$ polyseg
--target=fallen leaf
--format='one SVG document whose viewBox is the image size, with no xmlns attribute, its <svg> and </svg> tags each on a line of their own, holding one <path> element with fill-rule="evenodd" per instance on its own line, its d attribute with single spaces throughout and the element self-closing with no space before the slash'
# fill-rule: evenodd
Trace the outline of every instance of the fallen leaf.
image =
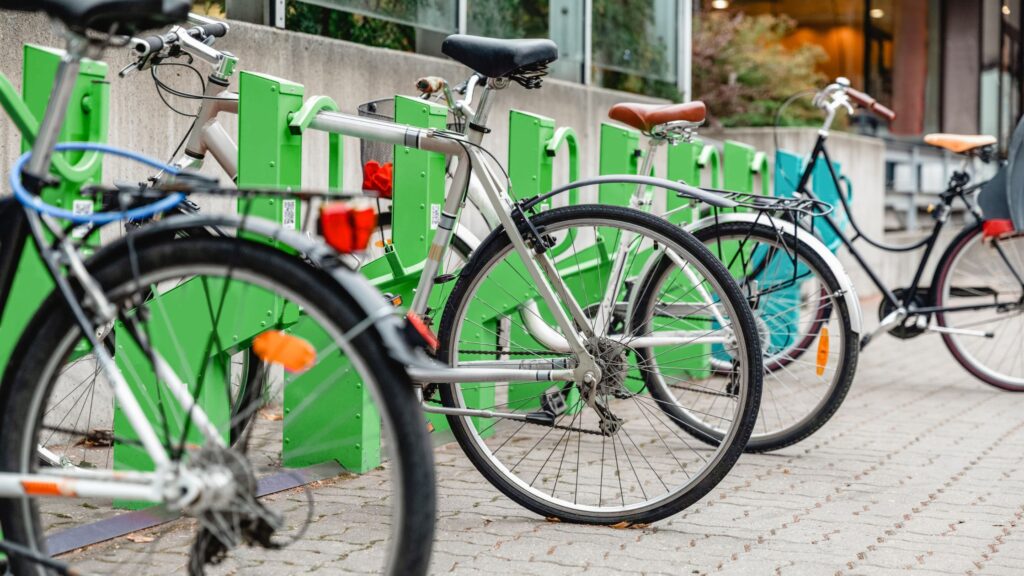
<svg viewBox="0 0 1024 576">
<path fill-rule="evenodd" d="M 260 411 L 260 416 L 266 420 L 273 421 L 279 421 L 283 420 L 283 414 L 279 412 L 272 412 L 263 410 L 265 411 Z"/>
</svg>

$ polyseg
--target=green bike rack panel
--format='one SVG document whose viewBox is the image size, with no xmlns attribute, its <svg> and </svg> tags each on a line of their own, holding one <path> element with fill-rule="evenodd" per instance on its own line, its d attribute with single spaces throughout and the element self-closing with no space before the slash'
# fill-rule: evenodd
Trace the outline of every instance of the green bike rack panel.
<svg viewBox="0 0 1024 576">
<path fill-rule="evenodd" d="M 566 148 L 570 183 L 577 180 L 579 176 L 578 141 L 574 131 L 567 127 L 556 128 L 554 119 L 527 112 L 512 110 L 509 117 L 509 146 L 508 169 L 515 199 L 523 199 L 550 192 L 554 186 L 554 162 L 559 150 Z M 541 347 L 523 328 L 514 301 L 499 302 L 499 310 L 511 310 L 510 315 L 490 316 L 485 321 L 500 334 L 508 336 L 508 350 L 535 350 Z M 556 384 L 548 382 L 513 382 L 508 385 L 508 404 L 519 409 L 539 408 L 541 394 Z M 573 238 L 567 235 L 560 244 L 551 248 L 549 253 L 555 258 L 571 247 Z M 500 282 L 494 284 L 495 288 L 504 287 L 496 293 L 501 294 L 507 287 L 515 285 L 519 278 L 512 275 L 502 275 Z M 524 298 L 539 299 L 534 289 L 522 286 Z M 578 192 L 574 190 L 569 193 L 568 204 L 578 203 Z M 544 305 L 538 307 L 547 321 L 553 322 Z M 545 210 L 551 207 L 551 199 L 540 204 L 538 210 Z M 576 398 L 574 394 L 567 399 L 567 404 L 573 406 Z M 481 317 L 487 316 L 487 311 L 480 310 Z M 519 274 L 526 274 L 525 270 L 516 268 Z"/>
<path fill-rule="evenodd" d="M 39 123 L 38 119 L 43 117 L 63 51 L 25 44 L 23 66 L 23 96 L 19 96 L 7 78 L 0 74 L 0 103 L 22 135 L 22 150 L 27 151 L 35 140 Z M 105 81 L 107 67 L 105 63 L 85 59 L 81 65 L 60 137 L 60 142 L 75 141 L 106 142 L 109 108 L 109 84 Z M 20 259 L 6 309 L 0 322 L 0 370 L 4 366 L 24 327 L 52 288 L 52 281 L 30 238 L 26 243 Z M 90 212 L 95 208 L 95 200 L 80 196 L 79 190 L 84 184 L 98 183 L 102 176 L 102 155 L 94 152 L 72 152 L 54 155 L 52 172 L 61 179 L 60 187 L 44 190 L 43 197 L 47 202 L 68 209 Z"/>
<path fill-rule="evenodd" d="M 443 154 L 401 146 L 394 146 L 394 155 L 392 207 L 392 244 L 385 246 L 385 255 L 364 265 L 361 270 L 373 284 L 383 291 L 401 296 L 404 302 L 411 302 L 433 235 L 437 228 L 444 200 L 446 159 Z M 447 120 L 447 108 L 438 104 L 405 96 L 395 96 L 395 122 L 425 128 L 445 129 Z M 431 301 L 431 309 L 438 310 L 439 302 Z"/>
<path fill-rule="evenodd" d="M 719 188 L 721 179 L 721 163 L 718 149 L 697 139 L 668 147 L 666 176 L 668 180 L 679 181 L 695 186 L 708 185 L 713 188 Z M 694 211 L 691 201 L 671 192 L 666 199 L 666 209 L 667 217 L 672 223 L 685 226 L 699 218 Z"/>
</svg>

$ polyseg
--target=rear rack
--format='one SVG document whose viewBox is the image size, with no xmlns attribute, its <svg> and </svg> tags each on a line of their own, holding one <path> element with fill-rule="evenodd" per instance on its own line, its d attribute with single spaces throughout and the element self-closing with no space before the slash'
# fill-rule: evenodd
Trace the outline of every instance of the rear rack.
<svg viewBox="0 0 1024 576">
<path fill-rule="evenodd" d="M 816 199 L 787 197 L 773 197 L 756 194 L 703 188 L 703 190 L 720 195 L 737 203 L 739 207 L 765 212 L 780 216 L 786 214 L 813 217 L 825 216 L 833 212 L 834 208 L 831 204 Z"/>
</svg>

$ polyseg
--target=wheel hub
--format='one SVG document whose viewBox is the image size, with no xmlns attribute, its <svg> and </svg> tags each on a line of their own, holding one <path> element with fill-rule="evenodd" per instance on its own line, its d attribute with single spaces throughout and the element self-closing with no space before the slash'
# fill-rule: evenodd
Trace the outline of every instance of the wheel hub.
<svg viewBox="0 0 1024 576">
<path fill-rule="evenodd" d="M 590 353 L 601 372 L 601 376 L 596 383 L 595 390 L 599 396 L 611 395 L 617 398 L 627 398 L 632 395 L 624 385 L 629 368 L 627 357 L 627 349 L 625 345 L 604 337 L 593 337 L 586 344 L 586 350 Z"/>
</svg>

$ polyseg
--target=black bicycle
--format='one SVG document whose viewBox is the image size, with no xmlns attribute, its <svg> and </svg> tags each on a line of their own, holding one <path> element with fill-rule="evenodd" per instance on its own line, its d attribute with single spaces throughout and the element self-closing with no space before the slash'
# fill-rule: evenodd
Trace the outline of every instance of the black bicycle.
<svg viewBox="0 0 1024 576">
<path fill-rule="evenodd" d="M 847 249 L 884 296 L 879 308 L 880 326 L 860 339 L 862 350 L 877 333 L 886 332 L 898 338 L 907 339 L 929 332 L 939 333 L 956 360 L 974 376 L 993 386 L 1012 391 L 1024 391 L 1024 355 L 1021 348 L 1024 337 L 1024 230 L 1015 230 L 1006 207 L 1011 194 L 1024 195 L 1024 188 L 1007 186 L 1004 173 L 985 183 L 971 183 L 967 165 L 972 158 L 993 162 L 995 138 L 987 136 L 944 134 L 929 134 L 924 141 L 964 156 L 964 164 L 952 174 L 947 189 L 939 195 L 940 203 L 930 211 L 935 223 L 930 235 L 916 242 L 897 246 L 872 239 L 856 224 L 844 193 L 837 196 L 849 219 L 853 235 L 844 234 L 833 213 L 817 218 L 811 227 L 832 232 Z M 865 93 L 852 89 L 843 77 L 816 94 L 814 104 L 825 112 L 826 118 L 811 155 L 796 185 L 796 194 L 816 199 L 808 184 L 818 159 L 823 157 L 836 190 L 843 190 L 825 145 L 836 112 L 842 108 L 852 113 L 855 105 L 891 122 L 896 114 Z M 893 290 L 886 286 L 853 243 L 861 239 L 875 247 L 892 253 L 925 249 L 909 286 Z M 951 214 L 954 202 L 962 200 L 970 216 L 968 223 L 941 255 L 930 284 L 922 284 L 926 265 Z M 1024 130 L 1018 127 L 1013 139 L 1019 149 L 1019 141 L 1024 139 Z"/>
</svg>

